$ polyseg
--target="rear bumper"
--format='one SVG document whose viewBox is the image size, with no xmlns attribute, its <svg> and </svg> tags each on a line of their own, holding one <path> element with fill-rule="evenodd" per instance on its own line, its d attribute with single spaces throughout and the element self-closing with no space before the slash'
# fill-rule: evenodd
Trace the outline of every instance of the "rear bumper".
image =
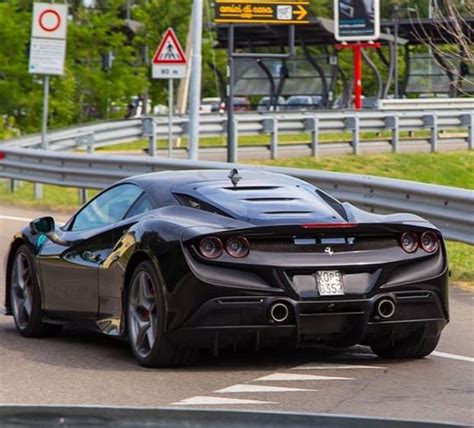
<svg viewBox="0 0 474 428">
<path fill-rule="evenodd" d="M 170 333 L 172 340 L 197 346 L 218 348 L 241 342 L 257 348 L 283 341 L 294 346 L 300 346 L 311 343 L 322 343 L 339 346 L 349 346 L 378 340 L 397 331 L 402 332 L 406 330 L 424 328 L 427 335 L 432 336 L 439 335 L 448 322 L 438 295 L 434 291 L 417 290 L 411 291 L 381 292 L 369 298 L 341 299 L 340 298 L 299 301 L 284 297 L 229 297 L 212 299 L 204 303 L 186 323 L 183 327 Z M 288 318 L 282 322 L 276 322 L 270 315 L 271 307 L 277 303 L 283 303 L 289 310 Z M 377 306 L 381 299 L 389 299 L 395 304 L 395 313 L 386 319 L 379 316 Z"/>
</svg>

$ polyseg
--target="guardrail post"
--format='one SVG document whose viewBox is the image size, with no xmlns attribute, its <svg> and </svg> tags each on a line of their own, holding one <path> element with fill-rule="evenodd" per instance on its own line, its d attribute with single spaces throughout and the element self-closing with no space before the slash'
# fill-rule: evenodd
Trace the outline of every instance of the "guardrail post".
<svg viewBox="0 0 474 428">
<path fill-rule="evenodd" d="M 474 114 L 465 114 L 461 116 L 461 125 L 467 127 L 468 131 L 468 147 L 469 151 L 474 149 Z"/>
<path fill-rule="evenodd" d="M 437 151 L 438 141 L 438 126 L 437 115 L 433 114 L 429 115 L 424 116 L 423 121 L 425 126 L 430 127 L 431 131 L 430 143 L 431 145 L 431 152 L 435 152 Z"/>
<path fill-rule="evenodd" d="M 270 155 L 271 159 L 276 159 L 278 156 L 278 121 L 276 117 L 267 118 L 263 119 L 263 132 L 270 134 L 271 139 L 270 142 Z"/>
<path fill-rule="evenodd" d="M 43 185 L 40 183 L 34 183 L 34 198 L 37 200 L 39 200 L 43 198 Z"/>
<path fill-rule="evenodd" d="M 311 148 L 312 156 L 314 157 L 318 157 L 319 134 L 319 118 L 315 116 L 311 118 L 305 119 L 305 130 L 310 132 L 311 138 Z"/>
<path fill-rule="evenodd" d="M 18 184 L 17 180 L 13 179 L 11 179 L 9 185 L 9 189 L 11 193 L 15 193 L 16 189 L 17 191 Z"/>
<path fill-rule="evenodd" d="M 156 123 L 152 117 L 145 117 L 142 122 L 143 137 L 149 137 L 149 148 L 148 152 L 149 156 L 156 157 Z"/>
<path fill-rule="evenodd" d="M 352 131 L 352 144 L 353 154 L 356 155 L 360 154 L 360 121 L 358 116 L 353 116 L 345 119 L 346 128 Z"/>
<path fill-rule="evenodd" d="M 399 139 L 400 135 L 399 130 L 399 117 L 395 115 L 396 116 L 392 116 L 386 117 L 385 121 L 386 127 L 391 129 L 391 140 L 392 152 L 397 153 L 399 150 Z"/>
<path fill-rule="evenodd" d="M 94 132 L 91 132 L 78 136 L 75 138 L 76 146 L 86 146 L 87 148 L 87 152 L 90 154 L 94 153 L 95 147 L 94 148 L 95 143 L 95 139 Z"/>
</svg>

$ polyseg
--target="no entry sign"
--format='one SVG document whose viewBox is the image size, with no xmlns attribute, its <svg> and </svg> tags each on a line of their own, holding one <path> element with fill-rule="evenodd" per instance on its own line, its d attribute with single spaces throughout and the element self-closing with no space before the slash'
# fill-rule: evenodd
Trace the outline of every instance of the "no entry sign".
<svg viewBox="0 0 474 428">
<path fill-rule="evenodd" d="M 67 21 L 67 6 L 63 4 L 39 3 L 34 3 L 32 30 L 32 37 L 38 38 L 61 39 L 66 39 Z"/>
</svg>

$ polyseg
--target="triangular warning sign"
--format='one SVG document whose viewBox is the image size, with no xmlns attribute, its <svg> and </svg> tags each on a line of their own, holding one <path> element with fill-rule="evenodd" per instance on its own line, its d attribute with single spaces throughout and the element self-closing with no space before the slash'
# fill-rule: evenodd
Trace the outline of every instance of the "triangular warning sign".
<svg viewBox="0 0 474 428">
<path fill-rule="evenodd" d="M 153 58 L 153 64 L 159 65 L 160 64 L 186 64 L 186 57 L 184 52 L 172 28 L 168 28 Z"/>
</svg>

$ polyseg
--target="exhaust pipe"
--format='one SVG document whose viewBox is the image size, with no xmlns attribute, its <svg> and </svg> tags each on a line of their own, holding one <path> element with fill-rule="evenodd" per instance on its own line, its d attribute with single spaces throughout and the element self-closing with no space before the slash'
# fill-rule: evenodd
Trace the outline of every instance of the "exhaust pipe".
<svg viewBox="0 0 474 428">
<path fill-rule="evenodd" d="M 289 315 L 289 310 L 287 306 L 285 304 L 281 303 L 276 303 L 271 306 L 269 314 L 271 320 L 278 323 L 282 323 L 288 319 Z"/>
<path fill-rule="evenodd" d="M 395 304 L 391 299 L 383 298 L 377 302 L 376 309 L 377 314 L 380 318 L 385 319 L 389 319 L 395 314 L 396 308 Z"/>
</svg>

